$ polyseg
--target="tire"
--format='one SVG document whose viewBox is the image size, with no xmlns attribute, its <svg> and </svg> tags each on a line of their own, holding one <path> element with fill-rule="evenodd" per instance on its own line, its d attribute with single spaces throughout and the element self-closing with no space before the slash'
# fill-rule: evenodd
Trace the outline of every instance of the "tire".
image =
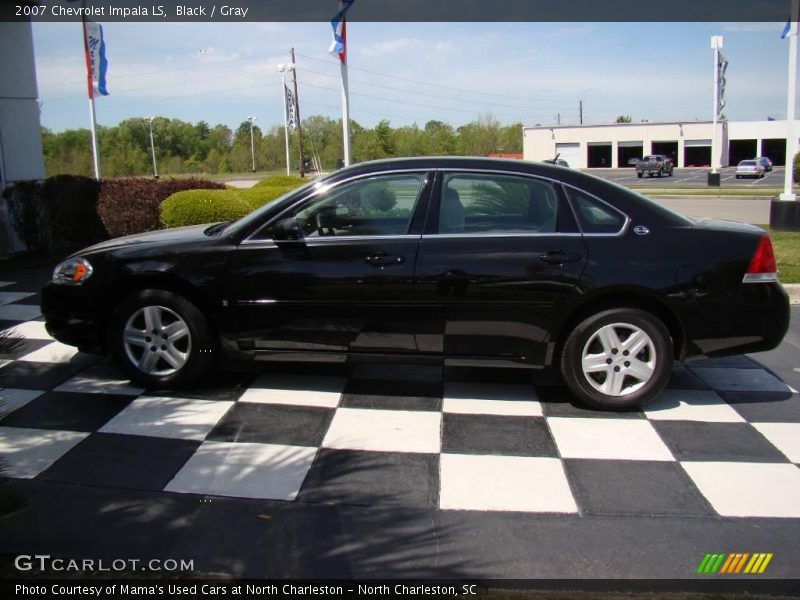
<svg viewBox="0 0 800 600">
<path fill-rule="evenodd" d="M 109 330 L 109 346 L 116 361 L 131 381 L 146 388 L 165 388 L 182 386 L 197 380 L 213 366 L 215 356 L 212 330 L 205 316 L 196 306 L 181 296 L 164 290 L 150 289 L 136 292 L 124 298 L 113 312 Z"/>
<path fill-rule="evenodd" d="M 659 178 L 663 177 L 662 176 L 662 171 L 663 170 L 659 169 L 656 176 Z"/>
<path fill-rule="evenodd" d="M 643 176 L 643 173 L 639 172 L 638 174 L 637 172 L 637 177 L 640 178 L 644 177 Z"/>
<path fill-rule="evenodd" d="M 601 410 L 620 411 L 636 409 L 653 400 L 666 384 L 669 378 L 673 362 L 673 349 L 670 334 L 662 322 L 650 313 L 638 309 L 620 308 L 603 311 L 584 319 L 569 335 L 564 345 L 561 356 L 561 371 L 566 384 L 579 402 L 588 407 Z M 632 355 L 625 355 L 625 346 L 629 340 L 641 349 L 634 355 L 635 361 L 626 360 Z M 621 377 L 612 373 L 624 373 Z"/>
<path fill-rule="evenodd" d="M 734 176 L 737 178 L 735 179 L 741 179 L 741 176 L 739 175 Z"/>
</svg>

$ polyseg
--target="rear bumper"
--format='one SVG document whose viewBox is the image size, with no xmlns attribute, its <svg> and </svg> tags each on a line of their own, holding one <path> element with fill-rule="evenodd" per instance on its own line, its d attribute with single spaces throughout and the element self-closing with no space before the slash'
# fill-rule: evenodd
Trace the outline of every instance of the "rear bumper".
<svg viewBox="0 0 800 600">
<path fill-rule="evenodd" d="M 59 285 L 48 283 L 43 287 L 41 297 L 41 310 L 44 317 L 47 331 L 53 338 L 62 343 L 78 347 L 83 352 L 102 353 L 106 348 L 106 321 L 102 312 L 95 307 L 85 288 Z"/>
<path fill-rule="evenodd" d="M 701 309 L 690 309 L 683 319 L 686 334 L 685 357 L 702 356 L 715 357 L 772 350 L 781 343 L 788 329 L 790 320 L 790 304 L 788 295 L 780 283 L 753 283 L 741 285 L 737 293 L 712 303 L 704 303 Z"/>
</svg>

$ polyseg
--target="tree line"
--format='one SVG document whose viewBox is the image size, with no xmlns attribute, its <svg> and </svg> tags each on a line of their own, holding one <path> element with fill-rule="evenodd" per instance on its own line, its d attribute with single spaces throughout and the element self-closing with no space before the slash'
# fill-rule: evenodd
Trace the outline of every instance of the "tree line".
<svg viewBox="0 0 800 600">
<path fill-rule="evenodd" d="M 382 120 L 370 129 L 351 120 L 351 151 L 353 162 L 400 156 L 447 155 L 484 156 L 493 153 L 522 153 L 522 123 L 502 125 L 490 115 L 484 115 L 477 120 L 456 128 L 444 121 L 430 120 L 421 128 L 417 124 L 393 128 L 388 120 Z M 159 174 L 222 174 L 250 171 L 252 166 L 250 123 L 244 120 L 234 131 L 222 124 L 212 126 L 204 121 L 194 123 L 157 116 L 152 122 L 155 151 Z M 114 126 L 98 126 L 98 146 L 103 177 L 135 176 L 152 174 L 149 121 L 132 117 Z M 63 174 L 92 176 L 91 142 L 89 129 L 74 129 L 56 133 L 42 127 L 42 140 L 47 176 Z M 342 157 L 342 121 L 316 115 L 305 118 L 302 123 L 304 157 L 318 156 L 324 170 L 336 169 Z M 253 134 L 257 170 L 285 170 L 285 147 L 283 126 L 275 126 L 266 131 L 254 125 Z M 290 153 L 292 170 L 299 168 L 298 136 L 295 129 L 291 134 Z"/>
</svg>

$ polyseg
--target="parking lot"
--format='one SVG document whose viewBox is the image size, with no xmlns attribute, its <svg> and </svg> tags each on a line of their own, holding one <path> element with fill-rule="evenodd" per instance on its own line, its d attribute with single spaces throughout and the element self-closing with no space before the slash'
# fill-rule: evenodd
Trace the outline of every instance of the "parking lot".
<svg viewBox="0 0 800 600">
<path fill-rule="evenodd" d="M 487 579 L 596 578 L 698 578 L 697 566 L 707 552 L 771 552 L 775 557 L 756 584 L 794 578 L 800 555 L 800 397 L 798 309 L 785 343 L 772 353 L 676 365 L 667 390 L 645 411 L 600 414 L 577 407 L 565 388 L 534 385 L 520 370 L 451 369 L 439 364 L 400 364 L 369 361 L 330 366 L 285 366 L 244 373 L 215 373 L 194 389 L 153 392 L 131 386 L 111 364 L 53 341 L 44 330 L 37 306 L 39 279 L 11 273 L 0 278 L 0 324 L 20 341 L 3 359 L 5 417 L 0 423 L 0 451 L 9 465 L 12 489 L 30 500 L 30 508 L 2 521 L 0 555 L 8 557 L 24 552 L 112 559 L 121 556 L 192 558 L 198 572 L 254 577 L 466 577 Z"/>
<path fill-rule="evenodd" d="M 636 185 L 651 186 L 655 188 L 663 188 L 675 186 L 706 186 L 709 168 L 676 168 L 672 177 L 646 177 L 638 178 L 633 168 L 626 169 L 591 169 L 587 171 L 592 174 L 626 186 Z M 736 179 L 735 174 L 735 167 L 727 167 L 720 170 L 722 186 L 746 189 L 750 187 L 783 187 L 785 167 L 776 167 L 762 178 L 748 178 Z"/>
</svg>

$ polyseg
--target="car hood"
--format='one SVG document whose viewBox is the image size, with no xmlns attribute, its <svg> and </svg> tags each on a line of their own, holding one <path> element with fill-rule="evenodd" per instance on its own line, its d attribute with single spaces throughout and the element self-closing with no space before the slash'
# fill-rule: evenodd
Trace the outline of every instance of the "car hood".
<svg viewBox="0 0 800 600">
<path fill-rule="evenodd" d="M 173 243 L 190 242 L 209 238 L 203 233 L 212 224 L 204 224 L 164 230 L 160 230 L 126 236 L 108 240 L 81 250 L 73 255 L 84 255 L 117 249 L 145 245 L 155 245 L 165 243 Z"/>
</svg>

